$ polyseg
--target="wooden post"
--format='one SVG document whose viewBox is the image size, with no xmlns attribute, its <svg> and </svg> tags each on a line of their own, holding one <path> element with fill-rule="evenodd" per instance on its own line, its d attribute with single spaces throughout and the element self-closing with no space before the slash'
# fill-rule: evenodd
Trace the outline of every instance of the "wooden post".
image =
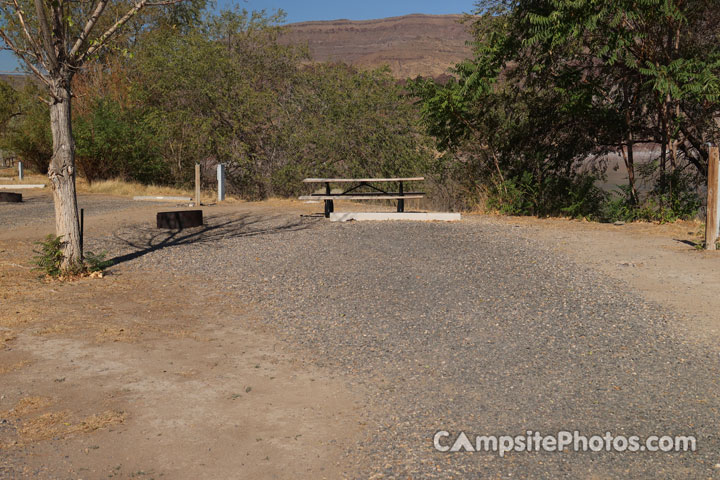
<svg viewBox="0 0 720 480">
<path fill-rule="evenodd" d="M 719 176 L 720 164 L 720 158 L 718 146 L 712 146 L 709 148 L 708 171 L 707 206 L 705 242 L 706 240 L 706 250 L 716 250 L 716 244 L 718 237 L 718 232 L 720 229 L 720 198 L 720 180 Z"/>
<path fill-rule="evenodd" d="M 80 246 L 81 258 L 85 258 L 83 256 L 84 234 L 84 210 L 82 207 L 80 210 Z"/>
<path fill-rule="evenodd" d="M 200 183 L 201 179 L 200 174 L 200 164 L 196 162 L 195 167 L 195 204 L 198 208 L 201 204 L 201 198 L 200 200 L 201 190 Z"/>
</svg>

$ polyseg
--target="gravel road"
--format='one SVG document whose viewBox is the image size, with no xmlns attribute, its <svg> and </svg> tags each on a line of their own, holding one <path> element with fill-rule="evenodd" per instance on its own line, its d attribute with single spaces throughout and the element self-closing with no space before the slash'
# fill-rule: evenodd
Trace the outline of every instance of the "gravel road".
<svg viewBox="0 0 720 480">
<path fill-rule="evenodd" d="M 720 361 L 717 353 L 674 334 L 672 314 L 645 302 L 600 274 L 577 265 L 529 236 L 527 230 L 473 220 L 455 224 L 427 223 L 372 223 L 332 224 L 321 219 L 263 215 L 248 212 L 232 216 L 209 216 L 208 227 L 169 234 L 140 226 L 94 242 L 118 256 L 117 271 L 165 268 L 179 273 L 199 275 L 226 292 L 225 302 L 251 302 L 262 305 L 263 321 L 290 342 L 310 352 L 317 363 L 345 374 L 353 388 L 368 393 L 368 436 L 347 454 L 359 478 L 657 478 L 711 478 L 720 472 L 718 432 Z M 475 435 L 522 435 L 529 430 L 551 435 L 561 430 L 578 430 L 585 435 L 696 435 L 699 447 L 696 453 L 510 453 L 503 459 L 492 453 L 439 453 L 433 447 L 433 435 L 438 429 Z"/>
<path fill-rule="evenodd" d="M 0 203 L 0 228 L 15 228 L 46 223 L 53 224 L 54 220 L 54 208 L 52 195 L 23 194 L 23 203 Z M 84 208 L 86 216 L 103 214 L 128 209 L 150 204 L 152 202 L 141 202 L 126 198 L 95 195 L 78 195 L 78 208 Z"/>
</svg>

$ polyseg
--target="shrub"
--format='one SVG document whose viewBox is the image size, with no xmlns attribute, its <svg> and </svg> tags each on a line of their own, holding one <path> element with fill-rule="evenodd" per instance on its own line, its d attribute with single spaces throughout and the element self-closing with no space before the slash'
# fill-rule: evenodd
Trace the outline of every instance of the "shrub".
<svg viewBox="0 0 720 480">
<path fill-rule="evenodd" d="M 82 262 L 72 266 L 67 270 L 62 270 L 62 264 L 64 257 L 62 252 L 63 244 L 61 237 L 49 234 L 44 241 L 37 242 L 35 243 L 41 247 L 34 252 L 37 254 L 34 258 L 35 269 L 41 271 L 43 275 L 58 279 L 64 275 L 81 275 L 87 273 L 102 272 L 113 264 L 113 262 L 105 259 L 107 252 L 102 252 L 98 254 L 91 252 L 86 253 Z"/>
<path fill-rule="evenodd" d="M 490 188 L 487 203 L 488 208 L 510 215 L 555 215 L 595 219 L 600 216 L 600 211 L 608 195 L 594 184 L 596 176 L 588 174 L 578 174 L 572 177 L 562 176 L 549 176 L 539 182 L 531 172 L 525 172 L 518 177 L 511 178 L 501 182 L 497 182 Z"/>
<path fill-rule="evenodd" d="M 60 237 L 49 234 L 44 241 L 35 243 L 41 248 L 33 251 L 37 254 L 34 258 L 35 268 L 42 271 L 46 275 L 54 278 L 59 277 L 62 272 L 61 265 L 64 257 L 62 251 L 63 243 Z"/>
<path fill-rule="evenodd" d="M 52 138 L 50 126 L 49 106 L 37 98 L 42 94 L 40 87 L 29 81 L 23 88 L 15 92 L 14 98 L 6 100 L 14 102 L 13 105 L 5 105 L 4 108 L 11 108 L 14 114 L 7 120 L 0 131 L 0 148 L 14 153 L 30 169 L 42 174 L 47 174 L 52 153 Z"/>
<path fill-rule="evenodd" d="M 168 179 L 168 167 L 159 154 L 152 129 L 145 121 L 141 112 L 123 108 L 117 101 L 103 98 L 98 98 L 92 104 L 89 113 L 77 119 L 74 126 L 77 154 L 76 158 L 78 165 L 89 182 L 118 178 L 146 183 L 160 183 Z"/>
<path fill-rule="evenodd" d="M 529 187 L 529 177 L 532 176 L 528 173 L 519 179 L 508 179 L 495 184 L 489 189 L 488 197 L 486 202 L 489 209 L 494 210 L 506 215 L 529 215 L 534 214 L 534 207 L 529 198 L 533 191 Z"/>
</svg>

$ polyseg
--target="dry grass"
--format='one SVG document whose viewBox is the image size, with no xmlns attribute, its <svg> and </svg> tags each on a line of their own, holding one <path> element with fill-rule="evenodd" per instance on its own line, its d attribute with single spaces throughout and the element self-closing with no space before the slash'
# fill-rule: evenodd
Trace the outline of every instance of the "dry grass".
<svg viewBox="0 0 720 480">
<path fill-rule="evenodd" d="M 13 169 L 0 169 L 0 184 L 4 185 L 11 184 L 39 184 L 48 185 L 48 177 L 44 175 L 26 173 L 22 181 L 19 181 L 17 175 L 17 171 Z"/>
<path fill-rule="evenodd" d="M 159 196 L 163 195 L 180 196 L 188 196 L 192 197 L 195 194 L 189 190 L 166 186 L 152 185 L 146 185 L 135 182 L 129 182 L 118 179 L 99 181 L 94 182 L 90 184 L 84 179 L 77 179 L 77 189 L 79 193 L 112 195 L 123 196 Z"/>
<path fill-rule="evenodd" d="M 108 410 L 98 414 L 90 415 L 74 422 L 73 416 L 68 410 L 56 411 L 48 411 L 52 404 L 51 398 L 43 397 L 26 397 L 19 400 L 14 408 L 0 413 L 3 418 L 11 419 L 16 425 L 16 438 L 12 441 L 0 444 L 0 449 L 24 445 L 52 438 L 64 438 L 77 433 L 89 433 L 102 428 L 123 423 L 126 416 L 124 412 Z"/>
<path fill-rule="evenodd" d="M 41 397 L 27 397 L 20 400 L 15 407 L 1 414 L 3 418 L 13 419 L 17 426 L 16 437 L 13 441 L 0 443 L 0 449 L 20 446 L 53 438 L 64 438 L 77 433 L 89 433 L 113 425 L 117 425 L 125 421 L 125 412 L 107 410 L 101 413 L 90 415 L 77 421 L 73 421 L 71 413 L 66 410 L 52 412 L 46 410 L 53 404 L 49 398 Z"/>
<path fill-rule="evenodd" d="M 194 197 L 194 190 L 158 185 L 147 185 L 136 182 L 131 182 L 119 179 L 97 181 L 90 184 L 84 179 L 77 179 L 77 186 L 78 193 L 91 194 L 97 194 L 121 196 L 177 196 Z M 201 193 L 201 201 L 205 204 L 216 202 L 217 194 L 214 190 L 207 189 L 203 189 Z M 237 203 L 242 202 L 242 200 L 226 195 L 226 200 L 222 203 Z"/>
<path fill-rule="evenodd" d="M 4 417 L 10 416 L 23 417 L 37 412 L 37 411 L 45 409 L 51 405 L 52 401 L 46 397 L 33 396 L 31 397 L 24 397 L 18 401 L 14 408 L 7 412 L 4 412 Z"/>
<path fill-rule="evenodd" d="M 136 182 L 127 181 L 120 179 L 97 181 L 90 184 L 83 178 L 77 178 L 76 184 L 77 192 L 81 194 L 96 194 L 131 197 L 136 196 L 175 196 L 194 197 L 194 190 L 159 185 L 147 185 Z M 25 174 L 23 181 L 18 181 L 16 168 L 0 168 L 0 184 L 13 184 L 17 185 L 24 184 L 41 184 L 49 186 L 47 176 L 38 174 Z M 218 195 L 214 190 L 204 189 L 202 193 L 202 203 L 214 203 Z M 238 203 L 243 201 L 227 195 L 224 203 Z"/>
</svg>

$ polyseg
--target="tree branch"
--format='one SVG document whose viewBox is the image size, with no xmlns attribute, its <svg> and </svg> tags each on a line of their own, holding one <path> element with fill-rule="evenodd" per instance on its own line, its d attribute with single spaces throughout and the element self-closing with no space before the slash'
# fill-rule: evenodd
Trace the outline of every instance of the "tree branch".
<svg viewBox="0 0 720 480">
<path fill-rule="evenodd" d="M 12 51 L 23 60 L 24 64 L 45 84 L 50 87 L 52 84 L 48 78 L 36 67 L 33 64 L 27 57 L 27 53 L 31 55 L 42 65 L 44 63 L 41 58 L 38 58 L 38 54 L 33 52 L 29 52 L 18 47 L 12 42 L 3 29 L 0 29 L 0 37 L 10 49 Z"/>
<path fill-rule="evenodd" d="M 46 54 L 47 54 L 51 69 L 56 70 L 58 67 L 58 61 L 52 40 L 52 33 L 49 26 L 47 17 L 43 3 L 43 0 L 34 0 L 40 31 Z"/>
<path fill-rule="evenodd" d="M 88 20 L 80 35 L 68 54 L 68 55 L 72 60 L 77 54 L 83 46 L 105 8 L 107 4 L 107 0 L 101 0 L 97 5 L 91 16 Z"/>
<path fill-rule="evenodd" d="M 78 65 L 82 64 L 88 56 L 90 56 L 105 45 L 105 44 L 117 31 L 121 27 L 137 13 L 146 6 L 156 6 L 169 5 L 181 2 L 185 0 L 171 0 L 159 2 L 150 2 L 147 0 L 140 0 L 122 17 L 106 31 L 88 48 L 86 52 L 79 56 L 77 61 Z"/>
<path fill-rule="evenodd" d="M 121 27 L 147 4 L 148 0 L 140 0 L 122 17 L 106 31 L 82 54 L 78 57 L 77 62 L 78 66 L 82 64 L 88 56 L 90 56 L 105 45 L 105 44 L 117 31 Z"/>
<path fill-rule="evenodd" d="M 19 5 L 17 0 L 13 0 L 12 5 L 13 8 L 22 28 L 22 32 L 35 52 L 34 53 L 35 56 L 40 56 L 41 49 L 39 44 L 37 43 L 35 39 L 30 33 L 24 18 L 22 10 Z"/>
</svg>

